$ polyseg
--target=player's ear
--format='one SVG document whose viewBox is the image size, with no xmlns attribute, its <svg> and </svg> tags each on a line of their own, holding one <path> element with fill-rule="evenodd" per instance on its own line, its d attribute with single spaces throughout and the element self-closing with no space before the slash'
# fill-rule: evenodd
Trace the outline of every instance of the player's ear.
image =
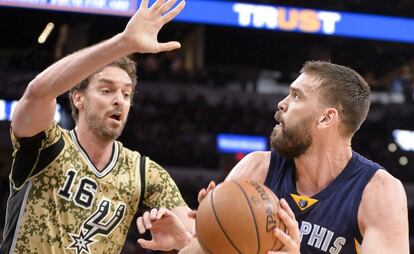
<svg viewBox="0 0 414 254">
<path fill-rule="evenodd" d="M 338 122 L 338 111 L 334 108 L 328 108 L 324 110 L 323 114 L 319 117 L 318 122 L 318 128 L 325 128 L 330 126 L 336 122 L 337 120 Z"/>
<path fill-rule="evenodd" d="M 76 90 L 72 92 L 71 95 L 73 103 L 74 104 L 76 108 L 81 109 L 79 108 L 83 107 L 84 99 L 84 94 L 82 92 L 78 91 L 77 92 Z"/>
</svg>

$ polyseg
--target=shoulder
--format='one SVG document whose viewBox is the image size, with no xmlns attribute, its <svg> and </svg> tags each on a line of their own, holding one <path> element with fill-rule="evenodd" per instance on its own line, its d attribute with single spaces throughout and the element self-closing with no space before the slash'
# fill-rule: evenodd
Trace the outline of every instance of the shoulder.
<svg viewBox="0 0 414 254">
<path fill-rule="evenodd" d="M 241 163 L 246 165 L 244 166 L 253 167 L 259 167 L 268 166 L 270 161 L 271 156 L 271 152 L 267 151 L 256 151 L 246 155 L 240 162 Z"/>
<path fill-rule="evenodd" d="M 399 180 L 383 169 L 376 170 L 376 172 L 368 183 L 365 189 L 363 194 L 363 198 L 371 197 L 372 198 L 374 197 L 383 199 L 386 198 L 391 198 L 394 200 L 400 200 L 400 198 L 406 197 L 404 188 L 400 180 Z"/>
<path fill-rule="evenodd" d="M 148 156 L 145 156 L 141 154 L 137 151 L 124 146 L 123 143 L 117 140 L 115 142 L 116 146 L 119 151 L 120 155 L 124 158 L 128 160 L 135 161 L 133 162 L 138 163 L 145 157 L 145 160 L 148 161 L 150 160 Z"/>
<path fill-rule="evenodd" d="M 246 179 L 253 180 L 260 182 L 264 182 L 270 164 L 271 152 L 256 151 L 248 154 L 232 169 L 230 173 L 227 177 L 226 180 Z"/>
<path fill-rule="evenodd" d="M 380 168 L 373 176 L 364 189 L 359 209 L 358 218 L 361 231 L 362 234 L 366 227 L 374 225 L 378 222 L 384 223 L 388 220 L 398 222 L 398 217 L 402 218 L 407 209 L 407 200 L 404 188 L 401 182 L 386 171 Z"/>
<path fill-rule="evenodd" d="M 169 181 L 173 181 L 170 174 L 167 170 L 167 169 L 155 161 L 148 157 L 145 157 L 145 161 L 142 161 L 142 157 L 141 156 L 140 163 L 146 163 L 142 165 L 146 167 L 142 168 L 145 170 L 145 175 L 148 181 L 156 181 L 154 182 L 160 181 L 164 183 Z"/>
</svg>

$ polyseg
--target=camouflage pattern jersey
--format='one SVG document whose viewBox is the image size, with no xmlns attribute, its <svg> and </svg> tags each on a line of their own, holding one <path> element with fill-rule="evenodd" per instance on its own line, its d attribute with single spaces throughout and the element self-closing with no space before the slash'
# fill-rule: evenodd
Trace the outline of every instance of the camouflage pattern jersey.
<svg viewBox="0 0 414 254">
<path fill-rule="evenodd" d="M 169 209 L 185 204 L 175 184 L 167 172 L 151 159 L 141 160 L 141 155 L 122 146 L 120 142 L 114 142 L 112 156 L 106 167 L 102 171 L 97 170 L 78 141 L 75 130 L 65 130 L 54 123 L 49 129 L 32 137 L 18 139 L 11 133 L 14 151 L 12 170 L 10 174 L 11 193 L 8 201 L 3 241 L 0 248 L 0 253 L 36 253 L 105 254 L 119 253 L 125 241 L 129 226 L 140 204 L 150 207 L 165 207 Z"/>
</svg>

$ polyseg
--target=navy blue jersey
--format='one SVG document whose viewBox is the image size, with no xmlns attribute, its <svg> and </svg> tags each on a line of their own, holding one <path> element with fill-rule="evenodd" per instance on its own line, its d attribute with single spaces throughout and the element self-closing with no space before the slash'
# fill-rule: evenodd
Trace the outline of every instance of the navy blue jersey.
<svg viewBox="0 0 414 254">
<path fill-rule="evenodd" d="M 296 190 L 295 179 L 295 170 L 294 161 L 280 156 L 276 153 L 272 151 L 269 169 L 265 182 L 265 185 L 272 189 L 279 198 L 285 198 L 293 211 L 299 224 L 301 239 L 301 254 L 307 254 L 328 253 L 332 254 L 343 253 L 350 254 L 355 253 L 359 253 L 359 247 L 362 242 L 362 237 L 358 227 L 357 216 L 359 206 L 364 189 L 376 171 L 382 167 L 355 152 L 352 153 L 352 158 L 340 174 L 324 189 L 312 197 L 307 197 L 299 195 Z"/>
</svg>

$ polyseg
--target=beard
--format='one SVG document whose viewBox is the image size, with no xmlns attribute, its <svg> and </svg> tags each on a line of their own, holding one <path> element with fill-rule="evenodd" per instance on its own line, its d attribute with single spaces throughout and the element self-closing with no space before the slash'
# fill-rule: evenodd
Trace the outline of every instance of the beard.
<svg viewBox="0 0 414 254">
<path fill-rule="evenodd" d="M 291 159 L 296 158 L 304 154 L 312 144 L 312 137 L 309 130 L 311 125 L 312 120 L 312 116 L 311 116 L 302 120 L 298 123 L 292 126 L 288 127 L 283 124 L 281 128 L 281 133 L 277 133 L 277 129 L 275 127 L 273 130 L 270 139 L 272 149 L 282 156 Z M 281 112 L 276 112 L 276 119 L 280 119 Z"/>
<path fill-rule="evenodd" d="M 121 126 L 117 128 L 111 128 L 107 126 L 103 123 L 105 119 L 100 117 L 99 115 L 93 112 L 90 108 L 91 107 L 86 106 L 85 110 L 87 122 L 87 125 L 94 134 L 103 141 L 107 142 L 115 140 L 120 136 L 122 132 L 125 125 L 125 121 L 121 122 Z"/>
</svg>

